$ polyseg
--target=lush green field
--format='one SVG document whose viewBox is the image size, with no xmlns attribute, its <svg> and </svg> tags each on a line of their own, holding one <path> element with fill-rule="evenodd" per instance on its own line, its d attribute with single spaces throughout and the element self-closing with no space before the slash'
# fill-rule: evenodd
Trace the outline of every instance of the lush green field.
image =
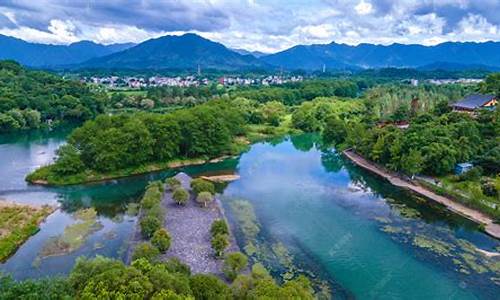
<svg viewBox="0 0 500 300">
<path fill-rule="evenodd" d="M 0 262 L 5 261 L 11 254 L 15 252 L 18 247 L 31 236 L 35 234 L 39 230 L 38 226 L 47 216 L 53 212 L 54 208 L 49 206 L 37 207 L 7 203 L 3 201 L 0 204 Z"/>
</svg>

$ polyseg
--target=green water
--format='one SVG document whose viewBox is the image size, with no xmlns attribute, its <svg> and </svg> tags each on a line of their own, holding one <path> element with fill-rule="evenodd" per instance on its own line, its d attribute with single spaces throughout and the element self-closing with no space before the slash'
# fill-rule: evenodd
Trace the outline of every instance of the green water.
<svg viewBox="0 0 500 300">
<path fill-rule="evenodd" d="M 462 239 L 489 250 L 499 246 L 498 242 L 477 231 L 476 226 L 439 208 L 417 203 L 418 199 L 393 187 L 345 162 L 333 151 L 321 151 L 314 148 L 312 136 L 300 136 L 277 144 L 265 143 L 254 145 L 250 151 L 241 157 L 237 168 L 242 179 L 230 184 L 224 192 L 227 211 L 232 211 L 231 201 L 243 199 L 252 205 L 261 228 L 259 235 L 252 242 L 261 245 L 261 252 L 252 256 L 269 258 L 268 265 L 275 265 L 275 254 L 266 246 L 281 242 L 288 248 L 297 269 L 313 271 L 318 276 L 329 281 L 333 288 L 332 292 L 336 298 L 380 299 L 499 299 L 500 287 L 490 279 L 500 276 L 498 272 L 489 271 L 479 274 L 471 269 L 469 275 L 461 274 L 452 259 L 459 259 L 463 250 L 458 244 Z M 435 240 L 439 240 L 453 248 L 447 256 L 413 245 L 412 241 L 417 235 Z M 397 229 L 404 228 L 405 232 L 387 233 L 381 229 L 388 224 Z M 473 253 L 478 263 L 489 264 L 479 253 Z M 242 247 L 247 244 L 241 231 L 238 238 Z M 232 216 L 232 221 L 237 229 L 240 223 Z"/>
<path fill-rule="evenodd" d="M 242 178 L 229 184 L 223 192 L 223 202 L 227 215 L 234 227 L 240 247 L 244 247 L 251 241 L 257 250 L 251 256 L 260 260 L 277 276 L 295 276 L 302 273 L 309 275 L 315 283 L 327 283 L 334 298 L 388 299 L 497 299 L 500 292 L 500 286 L 493 281 L 500 276 L 492 267 L 498 260 L 487 260 L 470 246 L 493 251 L 500 243 L 480 232 L 474 224 L 394 188 L 378 178 L 365 173 L 342 159 L 333 151 L 321 151 L 315 145 L 315 136 L 305 135 L 290 139 L 254 145 L 237 160 L 230 160 L 214 165 L 194 167 L 183 169 L 190 174 L 215 173 L 235 168 Z M 0 198 L 21 202 L 60 204 L 61 208 L 42 224 L 40 232 L 28 240 L 13 256 L 0 266 L 0 270 L 19 278 L 36 277 L 67 273 L 78 256 L 105 255 L 122 259 L 136 219 L 125 214 L 128 203 L 137 201 L 148 181 L 167 178 L 173 172 L 163 172 L 97 184 L 55 188 L 27 185 L 23 179 L 28 172 L 53 160 L 54 150 L 66 140 L 67 130 L 36 132 L 21 136 L 0 136 Z M 82 207 L 95 207 L 102 229 L 92 234 L 81 248 L 70 254 L 40 259 L 39 254 L 46 241 L 62 232 L 65 227 L 75 222 L 71 213 Z M 255 221 L 260 229 L 252 238 L 248 239 L 233 204 L 243 199 L 255 213 Z M 446 254 L 413 245 L 417 237 L 441 242 L 448 249 Z M 463 257 L 464 252 L 470 264 L 472 256 L 472 267 Z M 285 274 L 286 269 L 292 270 L 290 274 Z"/>
</svg>

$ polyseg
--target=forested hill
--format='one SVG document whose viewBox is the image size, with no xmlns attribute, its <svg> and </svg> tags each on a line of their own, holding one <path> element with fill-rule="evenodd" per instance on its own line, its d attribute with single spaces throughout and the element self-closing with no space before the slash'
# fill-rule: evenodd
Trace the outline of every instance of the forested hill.
<svg viewBox="0 0 500 300">
<path fill-rule="evenodd" d="M 268 65 L 251 55 L 242 55 L 225 47 L 224 45 L 203 38 L 195 34 L 185 34 L 181 36 L 165 36 L 155 39 L 151 39 L 139 44 L 135 47 L 100 58 L 93 59 L 78 66 L 85 68 L 117 68 L 140 69 L 190 69 L 195 70 L 199 66 L 204 69 L 232 70 L 253 69 L 266 67 Z"/>
<path fill-rule="evenodd" d="M 38 128 L 43 123 L 49 120 L 57 123 L 61 121 L 80 122 L 92 118 L 98 114 L 103 112 L 107 96 L 91 91 L 89 87 L 79 82 L 65 80 L 60 77 L 46 72 L 29 70 L 12 61 L 0 61 L 0 133 L 23 129 Z"/>
<path fill-rule="evenodd" d="M 103 45 L 88 41 L 82 41 L 66 45 L 56 45 L 32 43 L 19 39 L 7 36 L 0 35 L 0 59 L 12 59 L 24 65 L 32 67 L 50 67 L 80 63 L 89 59 L 106 55 L 119 51 L 121 51 L 134 45 L 131 43 L 119 44 Z"/>
<path fill-rule="evenodd" d="M 433 46 L 396 44 L 388 45 L 361 44 L 354 46 L 332 42 L 331 44 L 299 45 L 277 53 L 262 57 L 263 62 L 288 69 L 321 70 L 324 66 L 328 69 L 361 68 L 406 67 L 412 68 L 430 66 L 445 68 L 451 67 L 456 68 L 459 64 L 461 69 L 468 69 L 481 67 L 494 69 L 500 67 L 500 42 L 488 42 L 482 43 L 468 42 L 464 43 L 456 42 L 448 42 Z"/>
</svg>

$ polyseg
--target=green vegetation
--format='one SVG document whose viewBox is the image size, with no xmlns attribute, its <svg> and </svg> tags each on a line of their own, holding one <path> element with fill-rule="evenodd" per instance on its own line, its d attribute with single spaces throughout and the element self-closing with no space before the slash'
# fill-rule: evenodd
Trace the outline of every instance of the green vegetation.
<svg viewBox="0 0 500 300">
<path fill-rule="evenodd" d="M 223 255 L 224 251 L 229 245 L 229 236 L 226 234 L 216 234 L 212 236 L 211 243 L 212 247 L 215 252 L 216 257 L 220 257 Z"/>
<path fill-rule="evenodd" d="M 185 159 L 218 157 L 227 154 L 231 154 L 236 148 L 234 141 L 236 136 L 244 133 L 244 122 L 240 113 L 227 101 L 213 101 L 188 109 L 180 110 L 173 114 L 162 115 L 149 113 L 141 113 L 130 115 L 123 114 L 111 116 L 107 115 L 102 115 L 91 121 L 86 122 L 83 126 L 73 131 L 68 140 L 68 145 L 63 147 L 58 153 L 58 157 L 55 164 L 41 168 L 28 176 L 26 180 L 33 181 L 39 180 L 54 184 L 70 184 L 95 180 L 102 178 L 110 178 L 117 174 L 124 176 L 155 169 L 169 167 L 167 163 L 174 160 Z"/>
<path fill-rule="evenodd" d="M 226 221 L 222 219 L 217 219 L 219 220 L 216 220 L 212 223 L 210 232 L 212 236 L 214 236 L 218 234 L 229 234 L 229 228 Z"/>
<path fill-rule="evenodd" d="M 202 207 L 208 207 L 206 206 L 214 200 L 214 199 L 213 195 L 209 192 L 205 191 L 201 192 L 200 192 L 196 198 L 196 201 L 200 204 L 204 206 Z"/>
<path fill-rule="evenodd" d="M 211 194 L 215 194 L 215 188 L 212 182 L 205 180 L 201 178 L 196 178 L 191 181 L 191 187 L 195 195 L 199 195 L 202 192 L 207 192 Z"/>
<path fill-rule="evenodd" d="M 171 237 L 167 230 L 163 228 L 156 230 L 151 239 L 151 243 L 162 253 L 164 253 L 170 248 L 171 242 Z"/>
<path fill-rule="evenodd" d="M 33 206 L 12 204 L 0 202 L 0 262 L 4 261 L 17 250 L 17 248 L 31 236 L 38 232 L 39 228 L 38 225 L 49 215 L 54 211 L 54 207 L 47 206 L 37 207 Z"/>
<path fill-rule="evenodd" d="M 500 110 L 482 110 L 474 116 L 465 113 L 449 112 L 448 102 L 462 96 L 466 90 L 457 84 L 452 86 L 434 87 L 423 86 L 410 92 L 409 88 L 391 87 L 380 87 L 368 91 L 364 101 L 365 111 L 361 118 L 342 118 L 327 120 L 327 125 L 323 132 L 323 141 L 337 145 L 337 149 L 352 148 L 358 153 L 395 171 L 401 171 L 412 177 L 420 173 L 441 177 L 444 183 L 438 186 L 427 182 L 422 182 L 439 193 L 450 195 L 457 200 L 473 208 L 478 209 L 496 218 L 500 217 L 498 193 L 495 187 L 494 178 L 500 171 L 500 122 Z M 482 168 L 475 169 L 467 178 L 448 177 L 457 163 L 470 162 Z M 406 129 L 399 128 L 391 122 L 408 121 L 410 126 Z M 413 100 L 417 95 L 419 100 Z M 493 89 L 490 84 L 488 89 Z"/>
<path fill-rule="evenodd" d="M 93 208 L 87 208 L 76 211 L 73 215 L 77 222 L 66 227 L 61 235 L 60 235 L 48 240 L 40 252 L 40 257 L 45 258 L 51 256 L 63 255 L 77 250 L 84 244 L 89 236 L 103 227 L 97 217 L 97 211 Z"/>
<path fill-rule="evenodd" d="M 281 287 L 274 281 L 262 267 L 253 267 L 251 275 L 239 275 L 230 287 L 214 275 L 201 274 L 191 275 L 188 267 L 177 260 L 173 259 L 163 262 L 152 262 L 144 258 L 137 259 L 129 266 L 125 265 L 120 261 L 98 256 L 93 259 L 79 258 L 70 274 L 67 278 L 60 278 L 22 281 L 18 282 L 6 277 L 0 277 L 0 298 L 9 300 L 18 299 L 66 299 L 70 298 L 83 299 L 313 299 L 313 292 L 307 279 L 303 277 L 287 282 Z"/>
<path fill-rule="evenodd" d="M 139 223 L 141 230 L 141 232 L 144 238 L 151 238 L 155 232 L 161 228 L 164 222 L 164 218 L 165 214 L 164 209 L 161 205 L 161 201 L 163 192 L 163 183 L 159 181 L 149 183 L 140 204 L 141 206 L 141 213 Z"/>
<path fill-rule="evenodd" d="M 136 246 L 132 255 L 132 260 L 143 259 L 147 260 L 149 262 L 155 262 L 160 254 L 160 250 L 149 242 L 142 242 Z"/>
<path fill-rule="evenodd" d="M 49 121 L 57 123 L 62 122 L 80 122 L 90 119 L 103 112 L 107 102 L 107 96 L 93 91 L 87 86 L 79 82 L 66 80 L 46 72 L 29 70 L 12 61 L 0 61 L 0 133 L 9 132 L 17 130 L 38 128 L 45 122 Z"/>
<path fill-rule="evenodd" d="M 180 187 L 181 185 L 180 181 L 174 177 L 170 177 L 166 179 L 165 182 L 170 189 L 173 190 L 174 190 Z"/>
<path fill-rule="evenodd" d="M 175 189 L 172 195 L 173 200 L 178 204 L 181 205 L 185 205 L 187 202 L 189 198 L 189 194 L 188 191 L 183 188 L 179 188 Z"/>
<path fill-rule="evenodd" d="M 248 259 L 243 253 L 239 252 L 234 252 L 226 255 L 224 262 L 223 271 L 225 275 L 229 280 L 233 281 L 239 273 L 247 267 L 248 263 Z"/>
</svg>

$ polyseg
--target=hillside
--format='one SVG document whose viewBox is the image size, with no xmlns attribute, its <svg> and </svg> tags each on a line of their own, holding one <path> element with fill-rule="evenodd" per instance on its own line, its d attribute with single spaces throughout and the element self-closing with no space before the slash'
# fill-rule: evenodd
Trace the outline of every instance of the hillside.
<svg viewBox="0 0 500 300">
<path fill-rule="evenodd" d="M 106 94 L 97 94 L 88 86 L 76 81 L 65 80 L 58 76 L 46 72 L 29 70 L 12 61 L 0 61 L 0 134 L 17 130 L 37 128 L 50 119 L 55 124 L 62 121 L 71 122 L 81 122 L 94 117 L 103 112 L 107 99 Z"/>
<path fill-rule="evenodd" d="M 253 69 L 266 67 L 266 64 L 251 55 L 242 55 L 230 50 L 223 45 L 203 38 L 195 34 L 185 34 L 181 36 L 165 36 L 158 38 L 148 40 L 133 47 L 110 55 L 98 58 L 92 59 L 78 66 L 82 68 L 118 68 L 141 69 L 195 69 L 199 66 L 205 69 L 233 70 L 240 69 Z"/>
<path fill-rule="evenodd" d="M 88 41 L 82 41 L 67 45 L 56 45 L 32 43 L 19 39 L 3 35 L 0 35 L 0 60 L 5 59 L 14 60 L 24 65 L 32 67 L 51 67 L 72 64 L 77 64 L 95 57 L 99 57 L 123 50 L 134 45 L 130 43 L 120 44 L 103 45 Z"/>
<path fill-rule="evenodd" d="M 459 64 L 465 64 L 473 66 L 479 65 L 489 68 L 500 67 L 500 42 L 491 42 L 479 43 L 469 42 L 465 43 L 453 42 L 444 43 L 434 46 L 394 44 L 386 46 L 382 45 L 364 44 L 353 46 L 333 42 L 329 44 L 304 46 L 299 45 L 275 54 L 268 55 L 261 58 L 265 62 L 275 66 L 291 69 L 320 70 L 325 64 L 326 68 L 334 69 L 351 68 L 355 67 L 370 68 L 397 67 L 407 67 L 412 68 L 435 64 L 444 67 Z"/>
</svg>

